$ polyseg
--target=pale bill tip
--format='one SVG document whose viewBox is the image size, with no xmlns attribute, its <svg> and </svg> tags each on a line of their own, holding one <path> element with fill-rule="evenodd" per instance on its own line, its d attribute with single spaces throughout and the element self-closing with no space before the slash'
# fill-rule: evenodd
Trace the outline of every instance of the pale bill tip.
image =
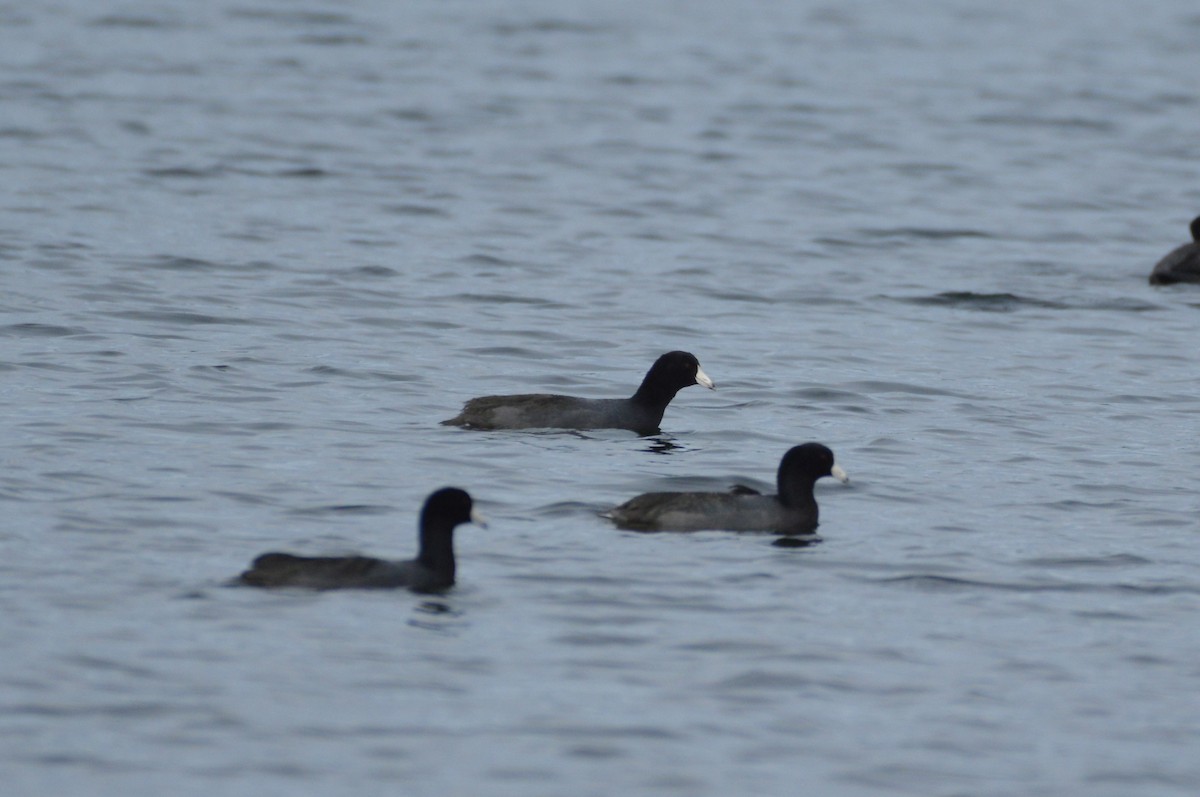
<svg viewBox="0 0 1200 797">
<path fill-rule="evenodd" d="M 831 467 L 831 475 L 841 482 L 846 484 L 849 480 L 849 477 L 845 470 L 836 464 Z"/>
<path fill-rule="evenodd" d="M 471 522 L 480 527 L 487 528 L 488 524 L 485 516 L 477 510 L 473 508 L 470 513 Z"/>
<path fill-rule="evenodd" d="M 702 369 L 698 367 L 695 379 L 696 383 L 710 389 L 715 389 L 715 384 Z"/>
</svg>

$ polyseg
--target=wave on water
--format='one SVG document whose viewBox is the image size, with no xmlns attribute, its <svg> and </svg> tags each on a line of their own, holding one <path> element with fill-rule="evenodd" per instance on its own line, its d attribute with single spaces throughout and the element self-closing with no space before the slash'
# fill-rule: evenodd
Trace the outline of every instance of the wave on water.
<svg viewBox="0 0 1200 797">
<path fill-rule="evenodd" d="M 933 295 L 895 298 L 898 302 L 921 306 L 945 307 L 990 312 L 1004 313 L 1027 309 L 1071 310 L 1075 309 L 1132 312 L 1144 312 L 1162 309 L 1160 305 L 1134 299 L 1105 299 L 1096 301 L 1067 302 L 1050 300 L 1004 292 L 945 291 Z"/>
<path fill-rule="evenodd" d="M 1200 594 L 1200 584 L 1178 583 L 1174 584 L 1100 583 L 1091 583 L 1052 581 L 996 581 L 930 574 L 911 574 L 880 579 L 876 583 L 910 586 L 931 591 L 952 591 L 980 589 L 1017 592 L 1111 593 L 1153 595 Z"/>
<path fill-rule="evenodd" d="M 928 296 L 904 298 L 898 301 L 923 306 L 949 307 L 990 312 L 1011 312 L 1023 308 L 1067 309 L 1068 305 L 1062 303 L 1022 296 L 1006 292 L 998 293 L 979 293 L 971 291 L 948 291 Z"/>
</svg>

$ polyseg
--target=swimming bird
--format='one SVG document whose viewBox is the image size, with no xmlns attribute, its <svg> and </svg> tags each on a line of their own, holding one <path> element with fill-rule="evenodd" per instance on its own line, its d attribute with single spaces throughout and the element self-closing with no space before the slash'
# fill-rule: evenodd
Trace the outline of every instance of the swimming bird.
<svg viewBox="0 0 1200 797">
<path fill-rule="evenodd" d="M 680 389 L 696 384 L 712 389 L 716 386 L 701 368 L 696 357 L 688 352 L 673 351 L 661 355 L 648 371 L 637 391 L 628 399 L 592 399 L 550 394 L 522 394 L 478 397 L 467 401 L 459 415 L 441 423 L 483 430 L 541 428 L 553 428 L 581 430 L 607 428 L 627 429 L 644 436 L 657 433 L 666 408 Z"/>
<path fill-rule="evenodd" d="M 1166 285 L 1182 282 L 1195 283 L 1200 282 L 1200 215 L 1189 224 L 1193 241 L 1176 248 L 1166 255 L 1155 265 L 1149 278 L 1150 285 Z"/>
<path fill-rule="evenodd" d="M 259 587 L 297 587 L 322 590 L 348 588 L 407 588 L 416 592 L 438 592 L 454 585 L 456 565 L 453 547 L 453 535 L 456 525 L 472 522 L 484 527 L 486 521 L 474 510 L 471 496 L 462 489 L 447 487 L 433 492 L 427 499 L 421 512 L 418 556 L 411 560 L 388 560 L 362 556 L 310 557 L 277 552 L 264 553 L 255 559 L 250 568 L 235 579 L 234 583 Z"/>
<path fill-rule="evenodd" d="M 847 473 L 835 463 L 833 452 L 822 444 L 810 442 L 791 448 L 782 458 L 777 475 L 777 495 L 763 495 L 749 488 L 739 487 L 728 493 L 706 492 L 662 492 L 642 494 L 611 510 L 608 515 L 620 528 L 641 531 L 693 531 L 700 530 L 765 531 L 791 535 L 814 533 L 818 523 L 818 508 L 813 492 L 815 483 L 820 477 L 831 476 L 844 483 L 848 481 Z"/>
</svg>

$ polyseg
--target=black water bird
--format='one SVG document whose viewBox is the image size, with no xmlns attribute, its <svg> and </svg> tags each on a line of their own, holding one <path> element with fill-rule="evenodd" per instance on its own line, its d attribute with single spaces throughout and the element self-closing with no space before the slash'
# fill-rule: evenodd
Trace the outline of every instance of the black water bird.
<svg viewBox="0 0 1200 797">
<path fill-rule="evenodd" d="M 312 557 L 276 552 L 265 553 L 255 559 L 250 568 L 235 579 L 235 584 L 263 587 L 295 587 L 322 590 L 332 589 L 407 588 L 417 592 L 439 592 L 454 585 L 456 565 L 453 547 L 453 534 L 457 525 L 470 522 L 483 526 L 485 520 L 474 510 L 471 496 L 462 489 L 447 487 L 433 492 L 426 500 L 420 517 L 419 550 L 416 558 L 409 560 L 389 560 L 361 556 Z"/>
<path fill-rule="evenodd" d="M 820 443 L 810 442 L 792 448 L 783 457 L 777 472 L 777 495 L 763 495 L 749 488 L 739 486 L 730 492 L 659 492 L 642 494 L 611 510 L 608 515 L 620 528 L 641 531 L 688 531 L 707 530 L 762 531 L 791 535 L 811 534 L 818 526 L 818 507 L 813 493 L 816 480 L 830 475 L 844 483 L 848 481 L 847 473 L 835 463 L 833 452 Z"/>
<path fill-rule="evenodd" d="M 665 409 L 680 389 L 696 384 L 712 389 L 716 386 L 701 368 L 696 357 L 688 352 L 672 351 L 660 356 L 649 370 L 634 395 L 625 399 L 592 399 L 550 394 L 522 394 L 478 397 L 467 401 L 459 415 L 441 423 L 483 430 L 546 428 L 583 430 L 608 428 L 625 429 L 644 435 L 657 434 Z"/>
</svg>

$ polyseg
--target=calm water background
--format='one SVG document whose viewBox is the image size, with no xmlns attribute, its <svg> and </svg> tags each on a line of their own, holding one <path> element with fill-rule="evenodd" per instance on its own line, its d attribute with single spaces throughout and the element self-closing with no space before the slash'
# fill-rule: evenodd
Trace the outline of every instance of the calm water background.
<svg viewBox="0 0 1200 797">
<path fill-rule="evenodd" d="M 1200 210 L 1196 3 L 802 2 L 745 7 L 715 2 L 122 2 L 0 3 L 0 443 L 0 766 L 6 794 L 794 795 L 1194 795 L 1200 792 L 1197 322 L 1200 290 L 1149 288 L 1145 276 Z M 781 452 L 809 438 L 831 445 L 853 482 L 820 484 L 822 544 L 787 550 L 756 534 L 640 535 L 616 531 L 596 513 L 642 490 L 770 485 Z M 270 594 L 221 586 L 263 549 L 411 555 L 420 500 L 443 483 L 471 489 L 493 525 L 459 532 L 460 587 L 441 600 L 389 594 Z M 606 397 L 630 394 L 654 356 L 673 347 L 695 351 L 719 390 L 684 390 L 666 413 L 663 436 L 475 433 L 437 425 L 475 394 L 545 390 Z"/>
</svg>

